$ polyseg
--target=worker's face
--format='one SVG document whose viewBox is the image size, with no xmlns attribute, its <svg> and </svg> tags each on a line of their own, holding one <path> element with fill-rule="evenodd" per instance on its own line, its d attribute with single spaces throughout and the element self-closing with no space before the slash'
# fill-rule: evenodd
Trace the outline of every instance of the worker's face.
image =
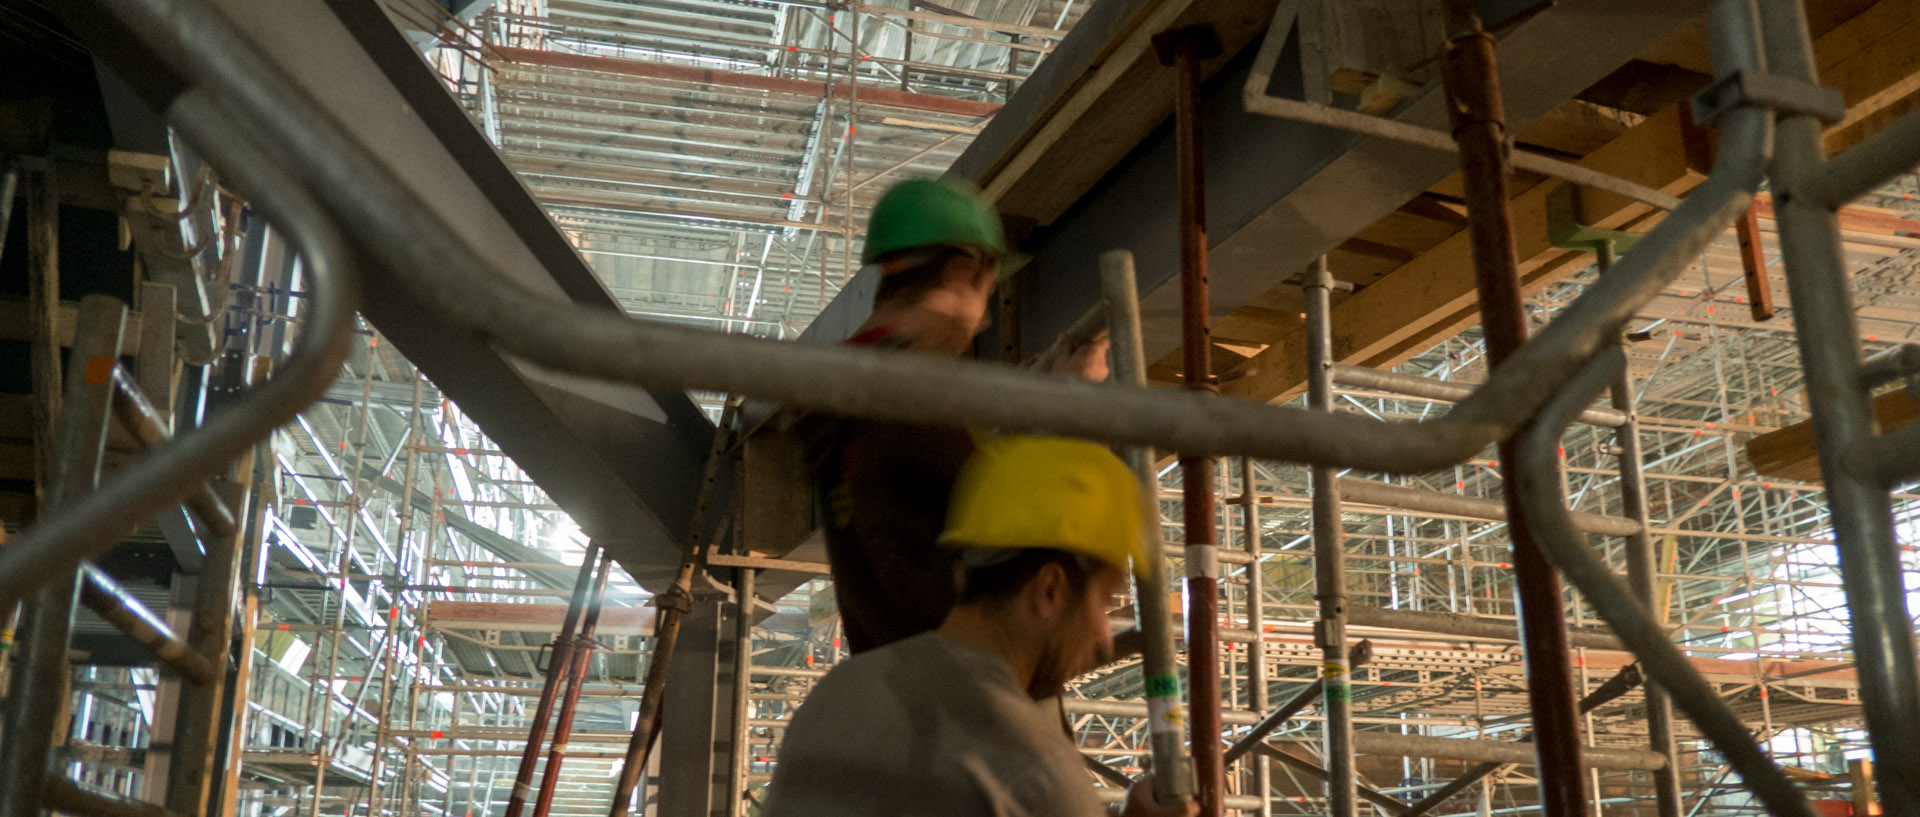
<svg viewBox="0 0 1920 817">
<path fill-rule="evenodd" d="M 1069 590 L 1059 603 L 1058 613 L 1047 628 L 1037 669 L 1027 692 L 1037 700 L 1062 694 L 1065 683 L 1082 674 L 1111 662 L 1114 651 L 1112 631 L 1108 616 L 1116 593 L 1124 584 L 1127 574 L 1115 568 L 1103 568 L 1088 576 L 1084 592 L 1074 593 Z"/>
<path fill-rule="evenodd" d="M 990 258 L 970 253 L 956 253 L 948 258 L 945 274 L 961 298 L 962 318 L 969 321 L 974 335 L 985 331 L 990 325 L 989 308 L 998 278 L 998 262 Z"/>
</svg>

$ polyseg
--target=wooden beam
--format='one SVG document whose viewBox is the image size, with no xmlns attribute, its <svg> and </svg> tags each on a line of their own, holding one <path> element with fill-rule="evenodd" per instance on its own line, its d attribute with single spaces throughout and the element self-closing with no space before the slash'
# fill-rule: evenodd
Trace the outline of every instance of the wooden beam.
<svg viewBox="0 0 1920 817">
<path fill-rule="evenodd" d="M 1747 456 L 1755 471 L 1763 475 L 1788 480 L 1818 483 L 1822 481 L 1812 422 L 1808 420 L 1751 438 L 1746 443 Z M 1881 433 L 1899 428 L 1920 419 L 1920 403 L 1913 400 L 1902 390 L 1877 397 L 1873 402 L 1876 423 Z"/>
<path fill-rule="evenodd" d="M 830 87 L 825 83 L 641 61 L 502 46 L 492 49 L 511 62 L 552 67 L 622 74 L 631 76 L 811 97 L 850 98 L 850 86 L 837 82 Z M 929 111 L 975 117 L 991 116 L 999 110 L 1000 104 L 874 87 L 860 87 L 858 96 L 860 104 Z"/>
<path fill-rule="evenodd" d="M 1467 237 L 1462 231 L 1333 307 L 1334 351 L 1338 361 L 1378 368 L 1396 365 L 1479 323 Z M 1852 114 L 1877 105 L 1892 105 L 1883 95 L 1920 73 L 1920 0 L 1882 0 L 1821 37 L 1814 43 L 1823 83 L 1840 89 Z M 1680 105 L 1657 112 L 1581 160 L 1579 164 L 1678 195 L 1701 182 L 1705 159 L 1700 132 L 1692 128 Z M 1588 265 L 1591 256 L 1550 246 L 1546 238 L 1545 198 L 1561 182 L 1549 180 L 1524 191 L 1511 202 L 1527 291 L 1534 292 Z M 1242 365 L 1245 376 L 1222 384 L 1224 394 L 1264 401 L 1288 400 L 1305 389 L 1304 333 L 1297 329 Z M 1659 216 L 1643 204 L 1600 191 L 1587 190 L 1582 197 L 1582 220 L 1595 227 L 1642 229 Z M 1854 214 L 1890 233 L 1910 229 L 1867 211 Z"/>
<path fill-rule="evenodd" d="M 1920 91 L 1920 0 L 1881 0 L 1819 38 L 1816 44 L 1816 66 L 1821 83 L 1842 90 L 1849 110 L 1845 118 L 1827 131 L 1827 147 L 1830 153 L 1845 149 L 1881 128 L 1897 114 L 1889 109 L 1911 106 L 1916 93 Z"/>
<path fill-rule="evenodd" d="M 1462 315 L 1477 322 L 1477 310 L 1468 233 L 1463 231 L 1336 305 L 1333 310 L 1334 352 L 1338 361 L 1366 365 L 1418 352 L 1457 332 Z M 1680 109 L 1674 108 L 1656 114 L 1580 163 L 1676 194 L 1692 189 L 1704 177 L 1687 163 Z M 1303 330 L 1249 360 L 1246 366 L 1257 370 L 1222 387 L 1224 394 L 1259 400 L 1289 399 L 1304 388 L 1305 352 Z M 1556 274 L 1570 261 L 1586 255 L 1553 247 L 1547 240 L 1548 194 L 1559 182 L 1538 184 L 1511 202 L 1523 277 Z M 1617 198 L 1588 209 L 1595 226 L 1615 228 L 1647 213 L 1647 206 Z"/>
<path fill-rule="evenodd" d="M 1893 235 L 1907 235 L 1920 236 L 1920 221 L 1904 218 L 1894 213 L 1856 206 L 1844 206 L 1837 214 L 1841 230 L 1847 231 Z M 1776 221 L 1771 194 L 1756 195 L 1753 210 L 1758 217 Z"/>
<path fill-rule="evenodd" d="M 1756 321 L 1770 320 L 1776 313 L 1764 250 L 1760 237 L 1756 207 L 1751 205 L 1736 224 L 1736 233 L 1751 316 Z"/>
</svg>

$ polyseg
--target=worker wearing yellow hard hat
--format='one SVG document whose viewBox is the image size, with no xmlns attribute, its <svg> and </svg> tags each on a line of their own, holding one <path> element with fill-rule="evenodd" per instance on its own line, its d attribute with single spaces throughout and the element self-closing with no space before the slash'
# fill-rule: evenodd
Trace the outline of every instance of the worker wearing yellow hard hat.
<svg viewBox="0 0 1920 817">
<path fill-rule="evenodd" d="M 850 650 L 856 654 L 938 627 L 955 601 L 955 556 L 937 546 L 957 473 L 975 450 L 976 436 L 964 428 L 814 416 L 797 419 L 793 428 L 809 442 L 837 608 Z M 1017 263 L 994 207 L 978 189 L 955 179 L 910 179 L 893 186 L 873 205 L 861 258 L 863 275 L 873 280 L 876 291 L 872 314 L 846 342 L 855 345 L 950 357 L 969 354 L 976 336 L 988 326 L 988 308 L 997 284 Z M 1104 380 L 1107 348 L 1103 341 L 1057 355 L 1056 370 Z"/>
<path fill-rule="evenodd" d="M 1059 694 L 1071 678 L 1103 662 L 1113 645 L 1107 611 L 1127 579 L 1127 569 L 1143 557 L 1148 502 L 1135 475 L 1105 447 L 1078 440 L 1018 436 L 986 440 L 958 475 L 940 545 L 959 555 L 958 600 L 937 629 L 850 657 L 818 683 L 786 731 L 765 813 L 769 817 L 1018 814 L 1105 817 L 1074 739 L 1062 731 L 1056 708 L 1039 702 Z M 1197 810 L 1190 802 L 1156 805 L 1146 784 L 1136 784 L 1126 800 L 1125 817 L 1191 817 Z"/>
</svg>

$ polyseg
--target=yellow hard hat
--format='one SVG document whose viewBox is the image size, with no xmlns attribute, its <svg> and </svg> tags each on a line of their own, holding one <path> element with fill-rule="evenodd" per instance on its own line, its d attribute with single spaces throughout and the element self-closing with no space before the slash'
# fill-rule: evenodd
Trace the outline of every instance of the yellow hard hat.
<svg viewBox="0 0 1920 817">
<path fill-rule="evenodd" d="M 986 441 L 963 466 L 950 504 L 947 525 L 938 542 L 942 547 L 977 550 L 1047 548 L 1083 556 L 1123 569 L 1144 563 L 1147 508 L 1141 484 L 1133 472 L 1107 448 L 1087 441 L 1053 437 L 1009 436 Z"/>
</svg>

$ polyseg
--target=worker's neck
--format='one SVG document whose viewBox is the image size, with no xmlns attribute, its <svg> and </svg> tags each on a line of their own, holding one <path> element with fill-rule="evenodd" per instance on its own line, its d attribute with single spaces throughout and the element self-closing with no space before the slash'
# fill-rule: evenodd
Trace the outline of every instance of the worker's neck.
<svg viewBox="0 0 1920 817">
<path fill-rule="evenodd" d="M 1040 653 L 1033 640 L 1031 628 L 1014 626 L 991 607 L 975 604 L 964 604 L 954 607 L 937 632 L 946 637 L 985 650 L 1002 658 L 1013 672 L 1016 680 L 1022 689 L 1030 688 L 1039 667 Z"/>
<path fill-rule="evenodd" d="M 860 332 L 885 327 L 907 339 L 906 348 L 955 356 L 965 353 L 971 346 L 978 329 L 978 306 L 970 308 L 964 296 L 944 290 L 934 290 L 912 303 L 880 305 L 862 326 Z"/>
</svg>

